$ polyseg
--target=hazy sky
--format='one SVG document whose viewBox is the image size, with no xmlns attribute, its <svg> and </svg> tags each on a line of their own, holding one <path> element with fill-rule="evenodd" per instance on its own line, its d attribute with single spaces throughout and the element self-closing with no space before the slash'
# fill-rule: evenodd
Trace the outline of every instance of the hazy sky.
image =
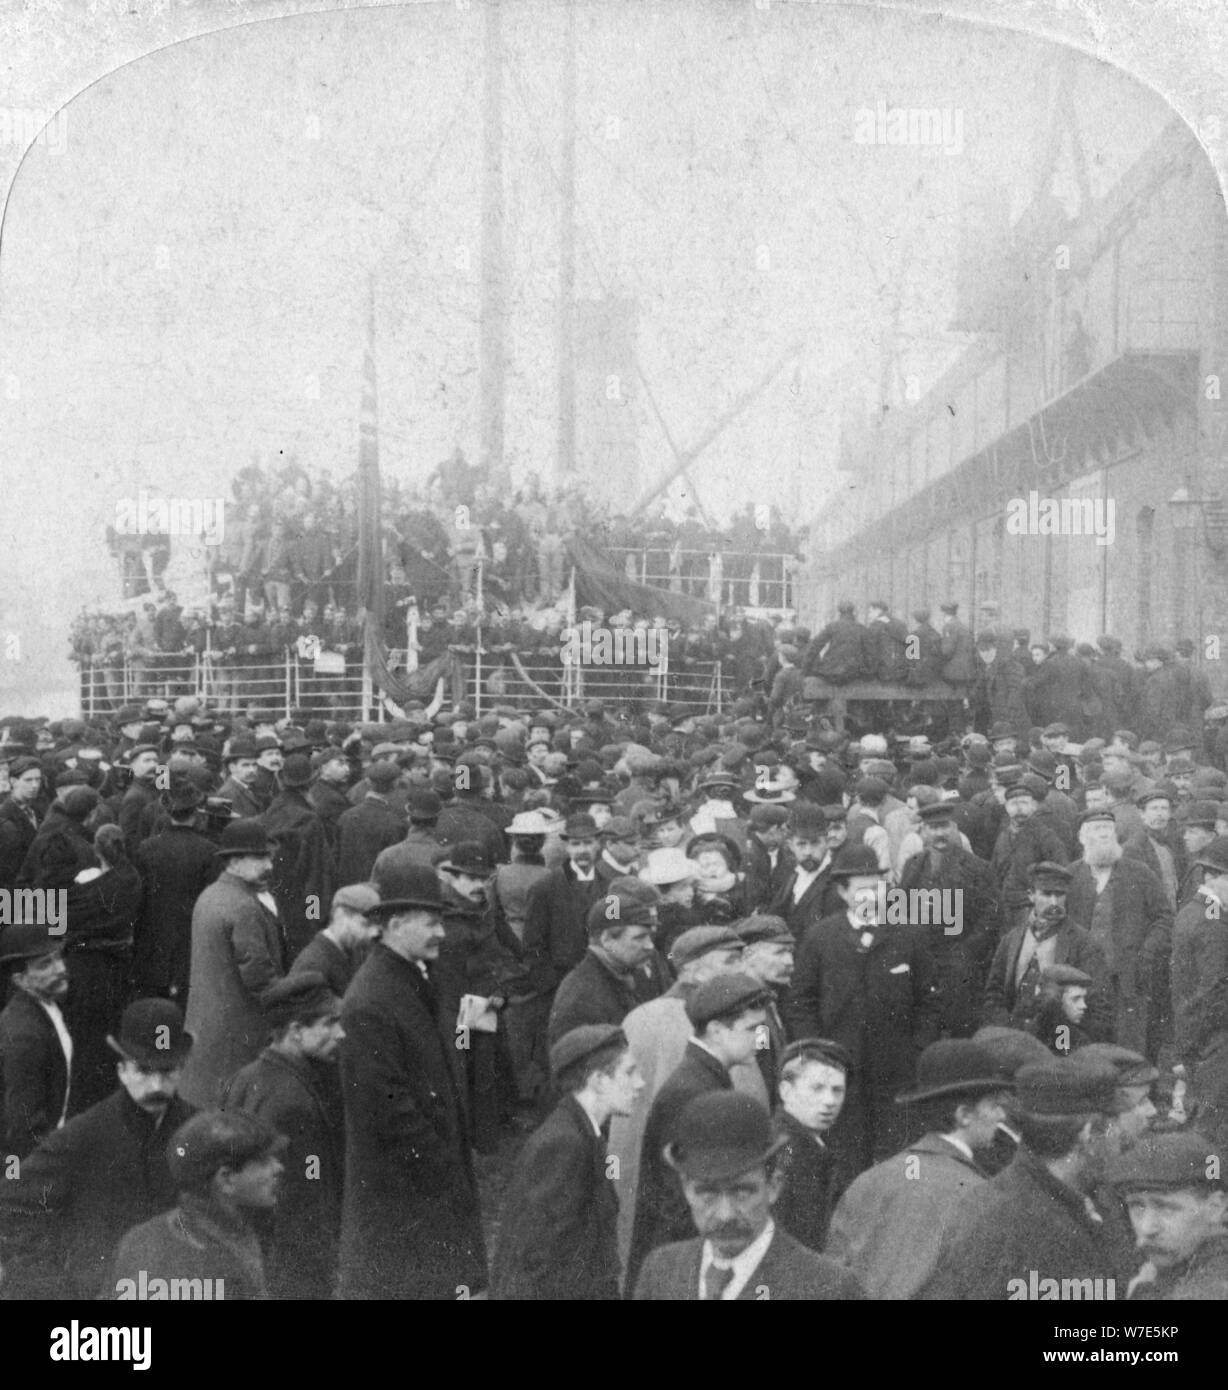
<svg viewBox="0 0 1228 1390">
<path fill-rule="evenodd" d="M 457 443 L 476 456 L 483 38 L 482 8 L 453 6 L 298 16 L 186 41 L 119 69 L 81 93 L 24 161 L 8 205 L 0 250 L 0 405 L 4 406 L 6 630 L 21 629 L 25 659 L 16 700 L 30 711 L 64 710 L 66 625 L 80 605 L 113 599 L 117 575 L 102 538 L 117 501 L 147 487 L 178 495 L 224 495 L 238 466 L 285 451 L 340 474 L 354 467 L 368 278 L 375 276 L 383 465 L 388 476 L 420 480 Z M 802 345 L 798 361 L 712 449 L 695 476 L 714 511 L 748 500 L 783 501 L 798 521 L 823 503 L 834 436 L 832 372 L 876 382 L 893 299 L 902 290 L 900 349 L 924 376 L 963 341 L 949 332 L 959 196 L 990 178 L 1005 183 L 1017 213 L 1027 199 L 1055 49 L 1042 42 L 946 21 L 828 7 L 626 3 L 577 10 L 577 294 L 633 296 L 640 310 L 636 350 L 676 441 L 687 445 L 792 342 Z M 516 473 L 554 468 L 562 15 L 556 6 L 504 5 L 505 232 L 509 269 L 507 451 Z M 1103 193 L 1155 135 L 1170 113 L 1160 100 L 1109 67 L 1077 59 L 1076 100 L 1096 193 Z M 858 143 L 858 112 L 879 105 L 944 110 L 960 134 L 957 150 Z M 642 394 L 634 392 L 642 487 L 671 457 Z"/>
</svg>

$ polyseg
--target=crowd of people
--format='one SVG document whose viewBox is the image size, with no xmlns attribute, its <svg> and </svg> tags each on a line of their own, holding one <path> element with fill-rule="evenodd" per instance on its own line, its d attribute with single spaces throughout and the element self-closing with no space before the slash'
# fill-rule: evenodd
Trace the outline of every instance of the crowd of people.
<svg viewBox="0 0 1228 1390">
<path fill-rule="evenodd" d="M 995 693 L 1004 667 L 1028 671 L 995 633 L 961 636 L 957 610 L 936 637 L 937 679 L 959 686 L 951 661 L 962 650 L 970 674 L 939 738 L 923 731 L 928 697 L 895 701 L 886 733 L 837 727 L 795 687 L 799 671 L 838 684 L 867 677 L 867 654 L 914 647 L 880 603 L 862 625 L 850 611 L 817 633 L 777 629 L 727 711 L 592 699 L 576 709 L 408 705 L 405 719 L 376 726 L 156 697 L 93 721 L 4 720 L 0 748 L 0 964 L 9 990 L 0 1019 L 0 1163 L 0 1298 L 130 1298 L 144 1287 L 224 1287 L 224 1298 L 910 1299 L 1035 1297 L 1028 1280 L 1081 1281 L 1138 1299 L 1228 1296 L 1224 1146 L 1228 1136 L 1228 784 L 1215 707 L 1177 654 L 1151 652 L 1137 671 L 1104 638 L 1090 655 L 1055 637 L 1008 698 Z M 494 1210 L 481 1180 L 501 1164 L 507 1181 Z"/>
</svg>

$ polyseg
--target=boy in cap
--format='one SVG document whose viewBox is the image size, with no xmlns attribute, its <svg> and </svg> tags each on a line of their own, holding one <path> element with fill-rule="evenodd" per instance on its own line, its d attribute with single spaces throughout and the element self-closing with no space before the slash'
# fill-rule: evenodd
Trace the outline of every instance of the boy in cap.
<svg viewBox="0 0 1228 1390">
<path fill-rule="evenodd" d="M 897 1098 L 899 1104 L 914 1107 L 926 1134 L 901 1152 L 858 1176 L 842 1197 L 833 1218 L 827 1253 L 851 1269 L 872 1299 L 910 1299 L 935 1272 L 944 1237 L 967 1194 L 989 1179 L 978 1161 L 978 1153 L 989 1146 L 1006 1115 L 1004 1101 L 1013 1084 L 1003 1079 L 988 1054 L 972 1041 L 948 1038 L 931 1044 L 918 1058 L 917 1085 Z"/>
<path fill-rule="evenodd" d="M 802 1244 L 817 1252 L 825 1249 L 829 1223 L 837 1200 L 848 1182 L 843 1167 L 826 1138 L 841 1113 L 846 1095 L 849 1058 L 846 1049 L 827 1039 L 809 1038 L 788 1045 L 781 1056 L 775 1124 L 786 1140 L 784 1155 L 786 1180 L 774 1213 L 779 1225 Z"/>
<path fill-rule="evenodd" d="M 1111 1288 L 1117 1268 L 1112 1243 L 1086 1197 L 1103 1176 L 1112 1151 L 1107 1130 L 1116 1111 L 1117 1073 L 1106 1063 L 1059 1060 L 1022 1066 L 1015 1079 L 1022 1144 L 1013 1164 L 969 1194 L 954 1215 L 932 1276 L 914 1297 L 924 1300 L 1008 1300 L 1028 1298 L 1031 1279 L 1053 1281 L 1057 1290 L 1073 1280 L 1083 1298 L 1095 1298 L 1096 1279 Z"/>
<path fill-rule="evenodd" d="M 773 1134 L 768 1111 L 751 1097 L 716 1091 L 696 1097 L 685 1106 L 672 1130 L 665 1156 L 681 1187 L 696 1236 L 655 1249 L 648 1257 L 633 1289 L 636 1301 L 851 1301 L 864 1297 L 858 1282 L 834 1263 L 801 1245 L 773 1219 L 773 1207 L 780 1197 L 785 1178 L 779 1156 L 785 1140 Z"/>
<path fill-rule="evenodd" d="M 692 1098 L 712 1090 L 732 1090 L 731 1067 L 754 1059 L 760 1029 L 766 1022 L 766 991 L 756 979 L 741 973 L 719 975 L 699 987 L 684 1003 L 693 1031 L 681 1062 L 659 1091 L 648 1114 L 640 1157 L 640 1176 L 625 1282 L 632 1289 L 644 1258 L 655 1246 L 686 1237 L 689 1227 L 685 1202 L 663 1154 L 678 1116 Z"/>
<path fill-rule="evenodd" d="M 5 1299 L 95 1299 L 101 1294 L 116 1245 L 127 1230 L 172 1207 L 176 1192 L 166 1161 L 167 1138 L 194 1113 L 177 1095 L 181 1068 L 193 1041 L 184 1029 L 182 1009 L 168 999 L 144 998 L 131 1003 L 123 1013 L 117 1035 L 106 1040 L 117 1056 L 118 1087 L 113 1094 L 47 1135 L 22 1162 L 20 1175 L 0 1184 L 0 1263 L 4 1268 Z"/>
<path fill-rule="evenodd" d="M 609 1120 L 629 1114 L 644 1083 L 623 1031 L 613 1024 L 590 1024 L 566 1032 L 549 1051 L 553 1078 L 563 1097 L 542 1125 L 530 1136 L 517 1159 L 504 1202 L 504 1215 L 492 1265 L 491 1298 L 497 1300 L 618 1300 L 619 1272 L 616 1232 L 621 1172 L 610 1173 L 603 1136 Z"/>
<path fill-rule="evenodd" d="M 1129 1287 L 1128 1298 L 1140 1301 L 1223 1301 L 1228 1298 L 1228 1203 L 1222 1158 L 1212 1142 L 1196 1131 L 1150 1135 L 1111 1164 L 1106 1177 L 1125 1203 L 1144 1265 Z"/>
<path fill-rule="evenodd" d="M 1089 988 L 1094 984 L 1091 975 L 1068 964 L 1050 964 L 1041 971 L 1037 1000 L 1037 1010 L 1028 1030 L 1041 1041 L 1052 1054 L 1067 1057 L 1077 1048 L 1091 1041 L 1081 1026 L 1087 1014 Z"/>
<path fill-rule="evenodd" d="M 253 1221 L 258 1213 L 271 1212 L 277 1203 L 285 1140 L 263 1121 L 244 1112 L 212 1110 L 193 1115 L 170 1137 L 167 1162 L 180 1199 L 173 1209 L 129 1231 L 120 1242 L 112 1269 L 110 1297 L 119 1300 L 147 1297 L 155 1281 L 164 1281 L 164 1287 L 192 1290 L 188 1295 L 222 1301 L 265 1300 L 269 1297 L 259 1239 Z"/>
<path fill-rule="evenodd" d="M 272 1226 L 263 1233 L 268 1287 L 271 1298 L 330 1299 L 335 1291 L 343 1190 L 344 1117 L 336 1064 L 343 1031 L 340 1022 L 340 1001 L 321 974 L 301 971 L 287 976 L 270 990 L 263 1001 L 270 1031 L 269 1046 L 231 1079 L 223 1097 L 223 1108 L 245 1110 L 287 1137 L 286 1172 Z"/>
</svg>

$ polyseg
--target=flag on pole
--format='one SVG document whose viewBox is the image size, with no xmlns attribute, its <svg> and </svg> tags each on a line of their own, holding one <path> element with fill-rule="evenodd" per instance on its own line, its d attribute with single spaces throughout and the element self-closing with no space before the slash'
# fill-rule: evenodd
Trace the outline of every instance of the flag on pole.
<svg viewBox="0 0 1228 1390">
<path fill-rule="evenodd" d="M 357 601 L 378 633 L 382 633 L 384 610 L 384 574 L 382 545 L 381 489 L 378 446 L 378 415 L 374 350 L 374 285 L 371 281 L 368 311 L 368 338 L 364 357 L 360 420 L 360 438 L 358 480 L 358 540 Z"/>
</svg>

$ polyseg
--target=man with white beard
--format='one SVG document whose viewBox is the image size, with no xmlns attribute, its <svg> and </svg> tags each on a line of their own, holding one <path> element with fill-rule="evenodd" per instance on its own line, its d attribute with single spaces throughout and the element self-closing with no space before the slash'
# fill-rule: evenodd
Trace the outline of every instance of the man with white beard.
<svg viewBox="0 0 1228 1390">
<path fill-rule="evenodd" d="M 1112 811 L 1094 811 L 1083 814 L 1078 832 L 1083 856 L 1074 866 L 1067 901 L 1067 915 L 1073 923 L 1085 929 L 1104 953 L 1114 1005 L 1116 1042 L 1155 1061 L 1169 1010 L 1167 972 L 1172 939 L 1173 911 L 1161 879 L 1143 862 L 1124 855 Z"/>
</svg>

